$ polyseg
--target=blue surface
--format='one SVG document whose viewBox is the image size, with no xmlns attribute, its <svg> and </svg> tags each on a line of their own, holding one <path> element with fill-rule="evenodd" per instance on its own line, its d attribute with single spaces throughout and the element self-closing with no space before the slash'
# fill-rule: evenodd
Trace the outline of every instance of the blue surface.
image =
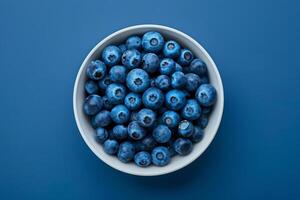
<svg viewBox="0 0 300 200">
<path fill-rule="evenodd" d="M 0 89 L 1 93 L 0 108 L 0 153 L 0 199 L 100 199 L 104 197 L 136 199 L 204 199 L 300 199 L 300 141 L 299 120 L 300 102 L 300 55 L 300 22 L 299 2 L 295 1 L 276 1 L 266 0 L 190 1 L 186 0 L 179 3 L 169 3 L 161 1 L 77 1 L 15 1 L 1 0 L 0 5 Z M 223 120 L 217 136 L 212 144 L 201 158 L 186 168 L 175 173 L 159 177 L 136 177 L 121 173 L 107 166 L 91 152 L 80 137 L 74 120 L 72 108 L 72 93 L 75 77 L 81 63 L 92 47 L 105 36 L 123 27 L 143 23 L 157 23 L 177 28 L 191 35 L 205 47 L 218 65 L 225 86 L 225 107 Z"/>
</svg>

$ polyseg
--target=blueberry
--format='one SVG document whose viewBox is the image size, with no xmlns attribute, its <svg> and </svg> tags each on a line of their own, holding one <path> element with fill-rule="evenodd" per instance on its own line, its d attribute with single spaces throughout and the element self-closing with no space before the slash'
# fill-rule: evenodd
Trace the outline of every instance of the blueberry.
<svg viewBox="0 0 300 200">
<path fill-rule="evenodd" d="M 135 148 L 133 144 L 130 142 L 126 141 L 122 143 L 121 143 L 119 147 L 118 155 L 117 155 L 119 160 L 122 162 L 127 163 L 131 161 L 134 157 L 135 152 Z"/>
<path fill-rule="evenodd" d="M 189 121 L 188 120 L 184 120 L 180 122 L 178 128 L 178 134 L 183 137 L 190 137 L 193 133 L 194 128 L 193 124 Z"/>
<path fill-rule="evenodd" d="M 113 127 L 112 133 L 112 137 L 115 139 L 121 141 L 119 140 L 123 140 L 126 139 L 128 134 L 127 129 L 127 127 L 123 125 L 117 125 Z"/>
<path fill-rule="evenodd" d="M 192 143 L 189 139 L 183 138 L 178 138 L 174 143 L 174 148 L 176 152 L 180 155 L 184 155 L 183 156 L 188 154 L 192 151 L 192 147 L 193 147 Z"/>
<path fill-rule="evenodd" d="M 152 163 L 155 165 L 159 166 L 163 166 L 167 165 L 170 161 L 170 154 L 169 150 L 165 147 L 161 146 L 154 148 L 151 154 L 152 158 Z"/>
<path fill-rule="evenodd" d="M 96 130 L 96 138 L 98 142 L 103 143 L 104 143 L 105 140 L 108 139 L 108 134 L 107 130 L 101 127 L 98 127 Z"/>
<path fill-rule="evenodd" d="M 136 36 L 130 36 L 126 41 L 126 45 L 127 49 L 135 49 L 140 50 L 142 46 L 142 42 L 140 37 Z"/>
<path fill-rule="evenodd" d="M 210 114 L 212 111 L 213 107 L 212 106 L 208 107 L 202 106 L 204 107 L 201 107 L 203 115 L 204 114 Z"/>
<path fill-rule="evenodd" d="M 121 54 L 123 54 L 127 49 L 125 44 L 122 44 L 117 47 L 121 50 Z"/>
<path fill-rule="evenodd" d="M 164 75 L 160 75 L 156 77 L 155 82 L 155 86 L 160 89 L 164 91 L 166 91 L 170 88 L 171 82 L 170 78 L 168 76 Z"/>
<path fill-rule="evenodd" d="M 159 125 L 154 129 L 152 134 L 154 139 L 159 143 L 164 143 L 168 142 L 171 138 L 172 134 L 171 130 L 165 125 Z"/>
<path fill-rule="evenodd" d="M 170 153 L 170 155 L 171 157 L 176 155 L 177 153 L 174 148 L 174 144 L 173 146 L 174 141 L 172 138 L 167 144 L 166 142 L 166 146 Z"/>
<path fill-rule="evenodd" d="M 108 96 L 104 96 L 102 97 L 103 103 L 103 108 L 107 110 L 110 110 L 115 106 L 112 104 L 111 103 L 107 97 Z"/>
<path fill-rule="evenodd" d="M 180 117 L 178 113 L 174 111 L 167 111 L 163 113 L 162 118 L 163 123 L 167 125 L 169 128 L 173 128 L 177 127 L 178 124 L 180 120 Z"/>
<path fill-rule="evenodd" d="M 97 83 L 92 80 L 88 80 L 85 84 L 84 88 L 85 88 L 86 93 L 90 95 L 91 94 L 95 94 L 99 92 L 99 88 L 97 84 Z"/>
<path fill-rule="evenodd" d="M 115 140 L 114 140 L 109 139 L 105 141 L 103 147 L 104 145 L 104 151 L 108 154 L 113 155 L 117 153 L 119 147 L 119 143 Z"/>
<path fill-rule="evenodd" d="M 109 73 L 109 77 L 111 81 L 115 82 L 124 83 L 126 80 L 126 69 L 125 67 L 120 65 L 115 65 L 117 66 L 113 66 L 110 70 Z"/>
<path fill-rule="evenodd" d="M 194 57 L 191 51 L 186 49 L 182 49 L 180 53 L 180 55 L 178 59 L 178 63 L 184 66 L 185 66 L 189 65 L 191 61 L 192 61 Z"/>
<path fill-rule="evenodd" d="M 107 64 L 108 66 L 112 66 L 118 64 L 121 58 L 121 50 L 116 46 L 112 45 L 105 47 L 102 53 L 102 59 L 106 65 Z"/>
<path fill-rule="evenodd" d="M 87 75 L 90 79 L 95 80 L 99 80 L 103 78 L 105 76 L 106 72 L 106 68 L 105 64 L 101 61 L 99 60 L 95 60 L 97 61 L 92 61 L 88 66 L 86 70 Z"/>
<path fill-rule="evenodd" d="M 163 53 L 165 57 L 174 58 L 178 57 L 180 55 L 180 51 L 181 49 L 179 44 L 175 41 L 171 41 L 173 40 L 166 42 L 163 48 Z"/>
<path fill-rule="evenodd" d="M 163 105 L 164 101 L 164 95 L 162 91 L 155 87 L 150 87 L 152 88 L 148 88 L 144 93 L 142 97 L 142 100 L 145 107 L 152 109 L 158 109 Z"/>
<path fill-rule="evenodd" d="M 100 127 L 104 127 L 108 126 L 111 122 L 110 112 L 106 110 L 103 110 L 101 111 L 91 119 L 92 126 L 95 128 Z"/>
<path fill-rule="evenodd" d="M 142 100 L 140 95 L 132 92 L 128 94 L 127 94 L 124 100 L 124 103 L 126 107 L 130 110 L 136 110 L 140 108 L 142 104 Z"/>
<path fill-rule="evenodd" d="M 165 103 L 168 108 L 175 111 L 179 110 L 184 107 L 184 106 L 186 103 L 186 97 L 185 93 L 180 90 L 174 89 L 166 93 L 165 99 Z"/>
<path fill-rule="evenodd" d="M 193 73 L 187 73 L 189 74 L 185 74 L 187 81 L 185 87 L 186 90 L 192 92 L 197 90 L 201 83 L 201 80 L 199 76 Z"/>
<path fill-rule="evenodd" d="M 202 137 L 203 139 L 204 132 L 202 128 L 198 126 L 194 126 L 194 130 L 192 136 L 190 138 L 191 141 L 196 143 L 200 141 L 201 141 Z"/>
<path fill-rule="evenodd" d="M 102 90 L 106 90 L 106 89 L 112 82 L 109 77 L 110 76 L 106 76 L 98 82 L 99 89 L 100 87 Z"/>
<path fill-rule="evenodd" d="M 131 91 L 139 93 L 144 91 L 149 87 L 150 83 L 150 79 L 148 73 L 141 69 L 132 69 L 128 74 L 126 80 L 126 84 L 127 86 Z"/>
<path fill-rule="evenodd" d="M 149 151 L 151 151 L 156 145 L 157 144 L 155 140 L 152 136 L 148 136 L 144 138 L 143 138 L 140 143 L 142 144 L 143 148 L 142 150 Z"/>
<path fill-rule="evenodd" d="M 211 106 L 215 103 L 216 99 L 216 89 L 210 84 L 202 84 L 197 90 L 195 95 L 197 99 L 200 104 L 200 105 L 205 106 Z"/>
<path fill-rule="evenodd" d="M 151 163 L 151 156 L 148 152 L 142 151 L 138 153 L 137 153 L 134 158 L 134 160 L 136 164 L 137 165 L 141 167 L 146 167 L 150 165 Z"/>
<path fill-rule="evenodd" d="M 115 123 L 119 124 L 122 124 L 128 122 L 130 117 L 130 111 L 123 105 L 116 105 L 111 111 L 110 116 L 111 114 L 111 118 Z"/>
<path fill-rule="evenodd" d="M 140 124 L 136 121 L 133 121 L 129 123 L 128 128 L 128 133 L 129 137 L 133 139 L 134 140 L 139 140 L 145 137 L 146 133 L 145 129 L 139 125 Z"/>
<path fill-rule="evenodd" d="M 162 49 L 164 44 L 164 40 L 163 36 L 159 33 L 157 32 L 151 31 L 144 34 L 142 40 L 142 46 L 145 51 L 150 52 L 158 52 Z"/>
<path fill-rule="evenodd" d="M 159 67 L 160 63 L 160 61 L 157 55 L 153 53 L 148 53 L 144 55 L 142 59 L 142 67 L 145 71 L 149 73 L 153 73 L 156 72 Z"/>
<path fill-rule="evenodd" d="M 135 111 L 131 112 L 130 121 L 137 121 L 137 113 L 138 112 Z"/>
<path fill-rule="evenodd" d="M 161 107 L 158 111 L 157 109 L 157 113 L 160 115 L 164 115 L 162 114 L 165 113 L 168 109 L 165 107 Z"/>
<path fill-rule="evenodd" d="M 121 84 L 117 83 L 113 83 L 109 85 L 108 86 L 105 93 L 107 97 L 112 104 L 118 104 L 122 103 L 126 95 L 126 88 Z"/>
<path fill-rule="evenodd" d="M 145 127 L 151 127 L 154 123 L 156 119 L 156 115 L 155 112 L 150 109 L 144 108 L 145 109 L 141 109 L 137 114 L 137 120 L 140 126 Z"/>
<path fill-rule="evenodd" d="M 134 49 L 130 49 L 132 50 L 126 50 L 122 55 L 122 64 L 128 68 L 128 69 L 132 69 L 138 67 L 141 61 L 141 54 L 138 50 Z"/>
<path fill-rule="evenodd" d="M 193 99 L 189 99 L 186 104 L 183 108 L 181 114 L 184 119 L 191 120 L 195 120 L 199 118 L 201 114 L 201 108 L 197 101 L 198 100 Z"/>
<path fill-rule="evenodd" d="M 175 62 L 175 71 L 178 71 L 183 72 L 183 70 L 182 66 Z"/>
<path fill-rule="evenodd" d="M 150 81 L 150 87 L 155 87 L 155 78 L 151 78 Z"/>
<path fill-rule="evenodd" d="M 184 73 L 182 72 L 181 72 L 177 71 L 179 72 L 174 72 L 171 77 L 171 86 L 175 89 L 179 89 L 184 87 L 187 81 L 187 79 Z"/>
<path fill-rule="evenodd" d="M 173 59 L 169 58 L 163 58 L 165 59 L 161 60 L 159 68 L 160 73 L 164 75 L 169 75 L 173 73 L 174 71 L 175 73 L 175 63 Z"/>
<path fill-rule="evenodd" d="M 196 74 L 200 76 L 201 77 L 206 75 L 207 73 L 207 67 L 205 63 L 200 59 L 196 58 L 198 59 L 195 59 L 191 62 L 189 67 L 191 72 Z"/>
<path fill-rule="evenodd" d="M 207 115 L 203 114 L 200 116 L 201 117 L 196 120 L 196 124 L 202 128 L 203 129 L 205 129 L 207 125 L 209 120 Z"/>
<path fill-rule="evenodd" d="M 103 105 L 103 101 L 101 97 L 97 95 L 93 94 L 94 95 L 89 95 L 84 101 L 83 106 L 83 110 L 86 115 L 94 115 L 100 111 L 102 109 Z"/>
</svg>

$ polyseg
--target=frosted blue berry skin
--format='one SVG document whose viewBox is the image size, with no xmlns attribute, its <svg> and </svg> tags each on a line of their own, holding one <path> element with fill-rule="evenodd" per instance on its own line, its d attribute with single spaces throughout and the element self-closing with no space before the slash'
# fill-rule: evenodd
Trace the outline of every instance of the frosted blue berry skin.
<svg viewBox="0 0 300 200">
<path fill-rule="evenodd" d="M 175 71 L 178 71 L 183 72 L 183 70 L 182 66 L 177 63 L 175 63 Z"/>
<path fill-rule="evenodd" d="M 178 128 L 178 134 L 183 137 L 190 137 L 193 133 L 194 127 L 192 123 L 190 121 L 186 120 L 183 120 L 179 123 Z"/>
<path fill-rule="evenodd" d="M 185 119 L 190 120 L 195 120 L 199 118 L 201 114 L 201 110 L 202 111 L 200 106 L 198 102 L 196 101 L 198 100 L 193 99 L 189 99 L 186 104 L 183 108 L 181 112 L 181 116 Z"/>
<path fill-rule="evenodd" d="M 121 50 L 121 54 L 123 54 L 127 49 L 126 45 L 124 44 L 122 44 L 117 47 Z"/>
<path fill-rule="evenodd" d="M 208 124 L 209 121 L 208 116 L 208 115 L 203 114 L 200 116 L 201 117 L 196 120 L 196 124 L 202 128 L 203 129 L 205 129 Z"/>
<path fill-rule="evenodd" d="M 117 124 L 123 124 L 129 121 L 130 116 L 130 112 L 126 106 L 122 105 L 117 105 L 113 108 L 112 109 L 110 113 L 111 119 Z"/>
<path fill-rule="evenodd" d="M 155 110 L 160 108 L 163 105 L 164 101 L 164 95 L 162 91 L 155 87 L 150 87 L 152 88 L 148 88 L 144 93 L 142 97 L 142 101 L 145 107 L 148 108 Z"/>
<path fill-rule="evenodd" d="M 115 140 L 114 140 L 109 139 L 105 141 L 103 145 L 104 149 L 105 152 L 110 155 L 113 155 L 117 153 L 119 147 L 119 143 Z"/>
<path fill-rule="evenodd" d="M 189 69 L 190 67 L 190 72 L 194 73 L 200 76 L 201 77 L 206 76 L 207 74 L 207 67 L 205 63 L 200 59 L 197 58 L 193 60 L 190 64 Z"/>
<path fill-rule="evenodd" d="M 162 35 L 158 32 L 152 31 L 145 33 L 142 38 L 142 45 L 143 49 L 147 52 L 154 52 L 152 53 L 159 52 L 161 50 L 162 50 L 164 43 L 164 39 Z"/>
<path fill-rule="evenodd" d="M 99 92 L 99 88 L 97 83 L 96 82 L 92 80 L 88 80 L 85 84 L 84 88 L 85 88 L 86 93 L 90 95 L 91 94 L 97 94 Z"/>
<path fill-rule="evenodd" d="M 150 109 L 144 108 L 140 110 L 137 114 L 137 122 L 138 122 L 140 126 L 145 127 L 149 127 L 153 126 L 154 123 L 156 119 L 156 113 Z"/>
<path fill-rule="evenodd" d="M 130 162 L 134 157 L 135 153 L 135 149 L 134 145 L 130 142 L 128 141 L 124 141 L 126 142 L 121 143 L 119 147 L 118 154 L 117 153 L 118 158 L 121 162 L 126 163 Z"/>
<path fill-rule="evenodd" d="M 150 80 L 149 76 L 147 72 L 141 69 L 133 69 L 127 74 L 126 83 L 127 87 L 132 91 L 138 93 L 140 93 L 144 91 L 148 88 L 150 84 Z"/>
<path fill-rule="evenodd" d="M 111 124 L 112 121 L 110 116 L 110 112 L 106 110 L 103 110 L 101 111 L 96 115 L 91 118 L 91 123 L 94 128 L 101 127 L 105 127 Z"/>
<path fill-rule="evenodd" d="M 107 110 L 111 110 L 114 106 L 109 100 L 107 97 L 108 96 L 104 96 L 102 97 L 103 103 L 103 108 Z"/>
<path fill-rule="evenodd" d="M 203 129 L 202 128 L 198 126 L 194 126 L 194 130 L 192 136 L 191 134 L 190 140 L 195 143 L 196 143 L 202 140 L 204 133 Z"/>
<path fill-rule="evenodd" d="M 177 127 L 178 123 L 179 125 L 180 120 L 180 116 L 177 112 L 168 110 L 169 111 L 164 112 L 162 116 L 162 120 L 164 124 L 168 126 L 169 128 L 173 128 Z"/>
<path fill-rule="evenodd" d="M 102 59 L 105 64 L 109 66 L 113 66 L 119 63 L 121 58 L 121 51 L 117 46 L 113 45 L 110 45 L 105 48 L 104 49 L 102 52 Z"/>
<path fill-rule="evenodd" d="M 107 97 L 112 104 L 118 104 L 122 103 L 126 95 L 126 87 L 125 89 L 124 85 L 117 83 L 113 83 L 109 85 L 108 86 L 105 93 Z"/>
<path fill-rule="evenodd" d="M 102 61 L 98 60 L 94 60 L 96 61 L 92 61 L 88 66 L 86 70 L 86 73 L 89 78 L 93 80 L 99 80 L 103 78 L 105 76 L 106 72 L 107 69 L 105 64 Z"/>
<path fill-rule="evenodd" d="M 179 138 L 176 140 L 175 141 L 173 145 L 175 150 L 179 155 L 183 156 L 187 155 L 192 151 L 193 145 L 191 141 L 189 139 L 185 138 Z"/>
<path fill-rule="evenodd" d="M 99 88 L 103 90 L 107 90 L 106 89 L 112 82 L 109 77 L 108 75 L 106 76 L 99 81 L 98 84 Z"/>
<path fill-rule="evenodd" d="M 126 45 L 127 49 L 134 49 L 141 50 L 142 46 L 142 43 L 141 38 L 135 35 L 134 36 L 130 36 L 126 41 Z"/>
<path fill-rule="evenodd" d="M 168 91 L 165 96 L 165 103 L 167 107 L 168 108 L 172 110 L 178 111 L 179 110 L 184 107 L 184 106 L 186 103 L 186 96 L 184 92 L 180 90 L 174 89 L 169 91 Z"/>
<path fill-rule="evenodd" d="M 195 95 L 197 99 L 200 104 L 200 105 L 205 106 L 211 106 L 215 104 L 216 100 L 216 94 L 217 96 L 216 89 L 210 84 L 202 84 L 197 90 Z"/>
<path fill-rule="evenodd" d="M 164 91 L 166 91 L 170 89 L 171 83 L 171 79 L 166 75 L 160 75 L 156 77 L 155 82 L 155 86 L 160 89 Z"/>
<path fill-rule="evenodd" d="M 165 58 L 161 60 L 159 68 L 159 72 L 163 75 L 171 75 L 174 71 L 175 73 L 175 63 L 173 59 L 169 58 Z"/>
<path fill-rule="evenodd" d="M 151 156 L 148 152 L 144 151 L 140 151 L 142 152 L 137 152 L 139 153 L 135 154 L 134 161 L 136 164 L 137 165 L 140 167 L 146 167 L 150 165 L 151 163 Z"/>
<path fill-rule="evenodd" d="M 83 110 L 86 115 L 94 115 L 96 114 L 102 109 L 103 105 L 103 101 L 101 97 L 97 95 L 93 94 L 94 95 L 89 95 L 84 101 L 83 106 Z"/>
<path fill-rule="evenodd" d="M 126 139 L 128 135 L 127 128 L 126 126 L 122 125 L 117 125 L 113 127 L 112 133 L 112 137 L 117 140 L 119 141 L 124 140 Z"/>
<path fill-rule="evenodd" d="M 128 133 L 129 137 L 133 139 L 134 140 L 140 140 L 145 137 L 146 133 L 146 130 L 142 127 L 141 127 L 137 121 L 133 121 L 129 123 L 128 128 Z"/>
<path fill-rule="evenodd" d="M 196 74 L 192 73 L 187 73 L 189 74 L 185 74 L 186 80 L 187 80 L 186 82 L 185 89 L 190 92 L 192 92 L 196 91 L 199 87 L 201 83 L 201 81 L 200 77 Z"/>
<path fill-rule="evenodd" d="M 151 151 L 157 144 L 157 143 L 153 137 L 151 136 L 147 136 L 140 141 L 142 142 L 140 142 L 142 147 L 141 150 L 147 151 Z"/>
<path fill-rule="evenodd" d="M 154 139 L 159 143 L 166 143 L 171 139 L 172 133 L 170 129 L 165 125 L 157 125 L 159 126 L 155 127 L 152 133 Z"/>
<path fill-rule="evenodd" d="M 147 72 L 149 73 L 153 73 L 156 72 L 159 67 L 160 62 L 159 58 L 156 54 L 152 53 L 147 53 L 142 57 L 142 61 L 141 65 L 142 69 L 143 69 Z"/>
<path fill-rule="evenodd" d="M 161 146 L 159 146 L 154 148 L 151 154 L 152 159 L 152 163 L 157 166 L 163 166 L 167 165 L 170 161 L 170 153 L 167 147 Z"/>
<path fill-rule="evenodd" d="M 130 110 L 138 110 L 142 105 L 142 99 L 140 95 L 136 93 L 130 92 L 132 93 L 127 94 L 124 100 L 124 105 Z"/>
<path fill-rule="evenodd" d="M 184 73 L 182 72 L 174 72 L 171 77 L 171 86 L 175 89 L 180 89 L 184 87 L 186 85 L 187 79 Z"/>
<path fill-rule="evenodd" d="M 133 69 L 138 67 L 141 61 L 142 57 L 141 58 L 141 54 L 138 50 L 134 49 L 130 49 L 132 50 L 127 50 L 122 54 L 122 58 L 121 60 L 123 65 L 127 67 L 128 70 Z"/>
<path fill-rule="evenodd" d="M 182 49 L 180 52 L 180 53 L 179 57 L 177 61 L 180 65 L 185 66 L 189 65 L 193 59 L 194 58 L 193 54 L 190 50 L 186 49 Z"/>
<path fill-rule="evenodd" d="M 171 40 L 167 42 L 166 42 L 163 48 L 163 53 L 165 57 L 171 58 L 175 58 L 179 56 L 180 54 L 181 47 L 180 46 L 176 41 Z"/>
<path fill-rule="evenodd" d="M 117 66 L 113 66 L 110 70 L 109 73 L 109 77 L 111 81 L 120 83 L 124 83 L 126 80 L 126 71 L 127 69 L 125 67 L 120 65 L 115 65 Z"/>
<path fill-rule="evenodd" d="M 137 111 L 132 111 L 131 114 L 130 121 L 137 121 Z"/>
<path fill-rule="evenodd" d="M 105 143 L 103 142 L 108 139 L 108 134 L 107 130 L 101 127 L 98 127 L 96 130 L 96 140 L 101 143 Z"/>
</svg>

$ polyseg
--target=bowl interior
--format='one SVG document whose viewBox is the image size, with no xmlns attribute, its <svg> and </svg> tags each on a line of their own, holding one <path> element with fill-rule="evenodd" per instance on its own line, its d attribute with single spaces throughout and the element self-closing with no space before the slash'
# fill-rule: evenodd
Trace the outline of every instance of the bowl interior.
<svg viewBox="0 0 300 200">
<path fill-rule="evenodd" d="M 169 173 L 177 170 L 189 164 L 202 154 L 214 138 L 220 123 L 222 115 L 224 99 L 222 82 L 218 71 L 213 61 L 200 44 L 187 35 L 177 30 L 168 27 L 157 25 L 137 25 L 139 26 L 134 26 L 123 29 L 112 34 L 96 45 L 85 59 L 78 73 L 74 88 L 73 104 L 75 117 L 77 125 L 83 138 L 92 151 L 103 161 L 112 167 L 119 170 L 130 174 L 148 176 L 159 175 Z M 89 119 L 83 114 L 82 106 L 85 95 L 84 88 L 84 84 L 87 79 L 85 72 L 88 64 L 93 60 L 98 59 L 103 48 L 110 44 L 118 44 L 124 41 L 129 36 L 135 34 L 142 34 L 149 30 L 160 31 L 166 39 L 172 39 L 178 41 L 182 46 L 191 50 L 195 55 L 195 56 L 200 58 L 208 65 L 210 83 L 216 88 L 218 95 L 216 104 L 213 111 L 210 116 L 208 125 L 205 129 L 205 134 L 201 142 L 195 144 L 192 152 L 186 156 L 176 156 L 172 158 L 169 165 L 162 167 L 151 166 L 146 168 L 141 168 L 132 163 L 126 164 L 122 163 L 114 156 L 107 155 L 103 150 L 102 146 L 95 141 L 95 130 L 91 127 Z"/>
</svg>

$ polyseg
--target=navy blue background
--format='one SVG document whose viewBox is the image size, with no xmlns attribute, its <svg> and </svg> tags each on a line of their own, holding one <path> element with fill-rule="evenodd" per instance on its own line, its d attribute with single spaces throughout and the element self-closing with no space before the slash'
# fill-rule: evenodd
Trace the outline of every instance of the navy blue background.
<svg viewBox="0 0 300 200">
<path fill-rule="evenodd" d="M 299 5 L 296 1 L 265 0 L 191 1 L 165 2 L 160 0 L 146 1 L 48 1 L 30 0 L 26 1 L 0 0 L 0 124 L 0 181 L 0 199 L 99 199 L 103 198 L 120 199 L 214 199 L 299 199 L 300 163 L 300 140 L 299 121 L 300 99 L 300 47 L 300 19 Z M 223 119 L 217 136 L 209 148 L 197 161 L 180 171 L 160 177 L 135 177 L 114 170 L 99 160 L 88 148 L 80 137 L 73 117 L 72 102 L 73 84 L 81 62 L 98 41 L 115 31 L 126 26 L 145 23 L 155 23 L 174 27 L 192 36 L 204 46 L 214 59 L 221 73 L 225 90 L 225 107 Z"/>
</svg>

